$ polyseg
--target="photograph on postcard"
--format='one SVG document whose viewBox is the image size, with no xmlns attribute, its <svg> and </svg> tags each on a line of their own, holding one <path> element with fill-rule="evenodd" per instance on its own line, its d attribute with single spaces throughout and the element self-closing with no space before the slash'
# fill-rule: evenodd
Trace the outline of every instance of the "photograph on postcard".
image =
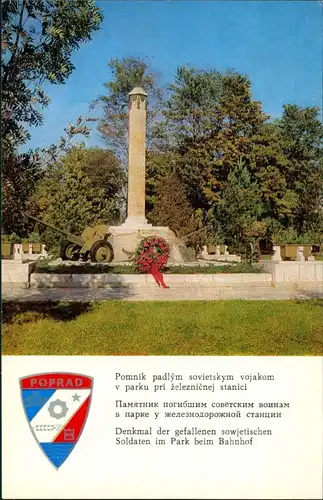
<svg viewBox="0 0 323 500">
<path fill-rule="evenodd" d="M 3 353 L 14 355 L 321 355 L 323 268 L 322 239 L 322 216 L 321 27 L 319 2 L 169 2 L 72 2 L 50 13 L 40 8 L 34 12 L 27 1 L 5 2 L 3 40 L 3 220 L 2 229 Z M 26 30 L 20 34 L 17 16 Z M 278 18 L 282 28 L 273 30 Z"/>
<path fill-rule="evenodd" d="M 2 2 L 2 224 L 1 229 L 2 345 L 5 391 L 3 416 L 6 429 L 13 413 L 22 440 L 29 439 L 28 450 L 38 444 L 44 459 L 44 477 L 64 472 L 93 431 L 94 419 L 118 458 L 111 466 L 117 478 L 116 464 L 125 460 L 129 477 L 137 431 L 157 432 L 152 442 L 166 450 L 157 463 L 174 463 L 173 449 L 199 443 L 200 464 L 212 459 L 211 445 L 217 443 L 216 460 L 233 466 L 241 490 L 219 488 L 200 471 L 191 490 L 196 495 L 264 495 L 287 499 L 289 493 L 313 495 L 318 489 L 318 448 L 305 439 L 305 427 L 314 441 L 320 431 L 322 390 L 323 318 L 323 238 L 322 1 L 210 1 L 6 0 Z M 215 429 L 216 441 L 199 428 L 203 419 L 177 420 L 183 428 L 155 428 L 162 418 L 143 408 L 138 413 L 115 401 L 132 400 L 167 406 L 164 396 L 194 407 L 196 398 L 204 398 L 202 408 L 215 404 L 204 423 L 207 429 L 215 419 L 227 418 L 237 438 L 232 437 L 230 428 Z M 258 481 L 251 485 L 248 471 L 244 478 L 237 473 L 242 459 L 257 469 L 254 441 L 264 464 L 278 473 L 266 495 Z M 181 495 L 184 477 L 193 473 L 190 450 L 178 478 L 163 486 L 165 495 Z M 220 405 L 260 405 L 254 417 L 244 416 L 239 425 Z M 260 445 L 249 419 L 277 419 Z M 151 468 L 151 486 L 135 485 L 134 497 L 151 495 L 156 472 L 142 449 L 141 461 Z M 292 430 L 310 458 L 295 465 Z M 306 472 L 312 462 L 313 486 L 301 488 L 301 465 Z M 107 438 L 96 398 L 101 401 L 114 436 Z M 286 446 L 275 466 L 273 449 L 284 441 Z M 101 474 L 93 497 L 106 495 Z M 279 476 L 277 465 L 289 462 L 285 478 Z M 67 498 L 89 490 L 70 486 Z M 14 436 L 6 438 L 6 450 L 15 446 Z M 110 402 L 103 386 L 105 379 L 111 389 Z M 93 465 L 90 484 L 101 470 Z M 306 416 L 301 404 L 302 397 L 312 417 Z M 7 452 L 7 464 L 14 464 L 14 454 Z M 233 458 L 231 447 L 245 451 Z M 294 473 L 298 478 L 293 488 L 288 485 Z M 32 484 L 25 481 L 26 492 L 33 493 Z M 48 495 L 41 485 L 35 495 Z M 158 421 L 145 428 L 146 418 Z M 268 483 L 269 473 L 258 473 Z"/>
</svg>

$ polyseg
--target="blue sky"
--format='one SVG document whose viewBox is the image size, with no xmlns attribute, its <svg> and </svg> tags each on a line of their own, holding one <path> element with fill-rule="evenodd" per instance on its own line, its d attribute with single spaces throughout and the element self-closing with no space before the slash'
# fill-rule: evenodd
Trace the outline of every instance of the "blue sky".
<svg viewBox="0 0 323 500">
<path fill-rule="evenodd" d="M 110 59 L 131 56 L 148 57 L 152 67 L 160 76 L 161 83 L 166 84 L 171 82 L 178 66 L 187 65 L 202 69 L 214 68 L 221 71 L 232 69 L 248 75 L 252 81 L 253 97 L 263 103 L 264 111 L 274 117 L 280 117 L 283 103 L 295 103 L 301 106 L 313 106 L 322 107 L 322 7 L 318 1 L 238 1 L 192 1 L 169 0 L 165 1 L 96 1 L 103 10 L 104 18 L 100 31 L 94 34 L 91 42 L 82 46 L 72 59 L 76 69 L 65 84 L 60 86 L 45 85 L 52 102 L 44 112 L 44 124 L 39 128 L 31 128 L 31 139 L 25 147 L 44 147 L 57 142 L 68 122 L 73 121 L 80 115 L 88 115 L 89 102 L 104 92 L 103 83 L 112 78 L 107 64 Z M 87 145 L 104 145 L 94 127 L 91 139 L 86 141 Z"/>
</svg>

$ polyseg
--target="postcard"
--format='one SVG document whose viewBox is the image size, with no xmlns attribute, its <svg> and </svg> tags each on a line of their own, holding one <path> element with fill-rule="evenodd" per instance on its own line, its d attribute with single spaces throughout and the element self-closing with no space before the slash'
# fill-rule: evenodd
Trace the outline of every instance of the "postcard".
<svg viewBox="0 0 323 500">
<path fill-rule="evenodd" d="M 22 0 L 2 5 L 2 335 L 2 482 L 4 499 L 100 498 L 281 499 L 322 499 L 323 340 L 323 166 L 321 1 L 111 1 L 79 0 L 38 3 Z"/>
</svg>

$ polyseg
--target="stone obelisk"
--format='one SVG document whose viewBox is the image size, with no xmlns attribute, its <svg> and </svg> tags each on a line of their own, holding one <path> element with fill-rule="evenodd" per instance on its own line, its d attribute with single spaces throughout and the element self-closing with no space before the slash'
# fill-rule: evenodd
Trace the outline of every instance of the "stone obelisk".
<svg viewBox="0 0 323 500">
<path fill-rule="evenodd" d="M 158 235 L 166 239 L 170 245 L 171 249 L 170 261 L 175 262 L 183 262 L 179 246 L 179 242 L 174 234 L 168 227 L 158 226 L 154 226 L 148 223 L 145 214 L 145 165 L 146 143 L 146 117 L 147 95 L 141 87 L 136 87 L 129 93 L 129 131 L 128 154 L 128 184 L 127 207 L 127 217 L 124 223 L 119 226 L 109 226 L 110 239 L 114 252 L 114 262 L 120 262 L 129 261 L 134 255 L 139 243 L 143 237 L 155 235 Z"/>
<path fill-rule="evenodd" d="M 141 87 L 136 87 L 129 93 L 129 131 L 128 154 L 128 184 L 127 207 L 127 218 L 123 226 L 136 228 L 147 227 L 151 227 L 151 225 L 147 225 L 147 220 L 145 217 L 145 164 L 146 142 L 146 107 L 147 95 Z"/>
</svg>

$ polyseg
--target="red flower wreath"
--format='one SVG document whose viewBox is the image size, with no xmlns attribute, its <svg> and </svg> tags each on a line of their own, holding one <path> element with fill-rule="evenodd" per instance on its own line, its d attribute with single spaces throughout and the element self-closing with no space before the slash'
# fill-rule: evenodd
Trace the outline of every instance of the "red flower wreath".
<svg viewBox="0 0 323 500">
<path fill-rule="evenodd" d="M 156 269 L 159 271 L 163 269 L 166 265 L 170 254 L 170 248 L 168 244 L 162 237 L 154 236 L 150 236 L 143 239 L 140 243 L 136 251 L 135 256 L 135 265 L 138 270 L 142 272 L 148 273 L 152 273 Z"/>
</svg>

